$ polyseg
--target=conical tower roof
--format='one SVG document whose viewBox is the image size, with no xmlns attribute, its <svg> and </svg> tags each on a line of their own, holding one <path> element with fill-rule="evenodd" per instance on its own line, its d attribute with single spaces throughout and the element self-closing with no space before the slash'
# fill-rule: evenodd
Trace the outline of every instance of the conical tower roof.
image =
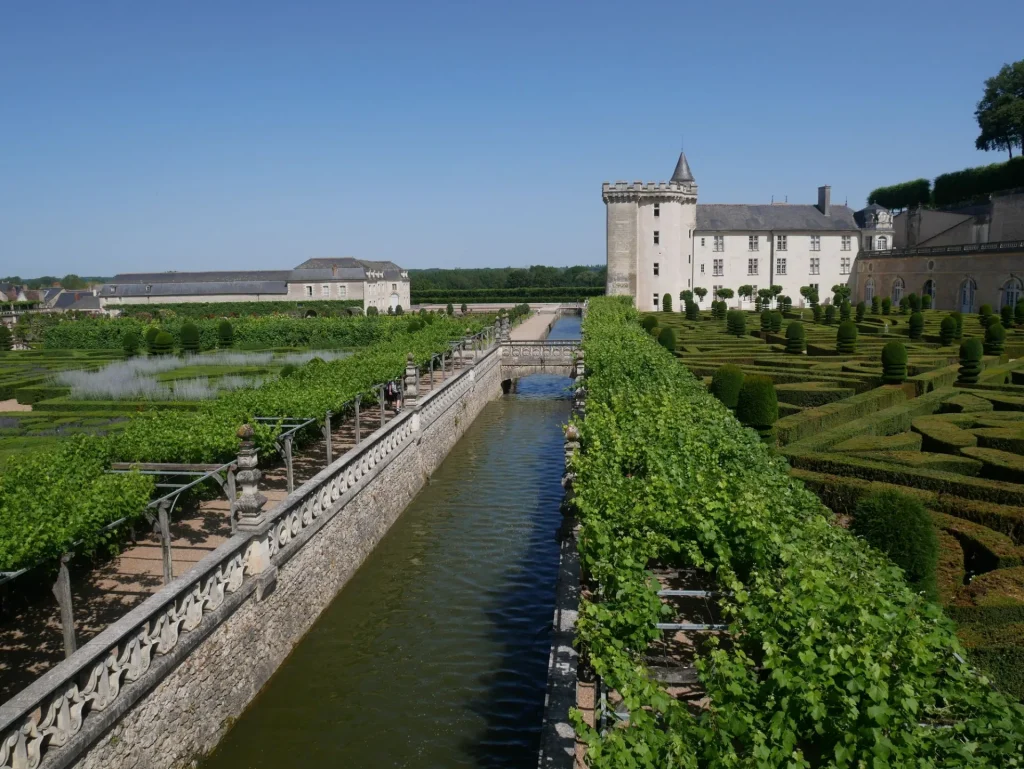
<svg viewBox="0 0 1024 769">
<path fill-rule="evenodd" d="M 675 170 L 670 182 L 677 182 L 681 183 L 690 182 L 695 182 L 695 180 L 689 166 L 684 152 L 680 152 L 679 158 L 676 165 Z"/>
</svg>

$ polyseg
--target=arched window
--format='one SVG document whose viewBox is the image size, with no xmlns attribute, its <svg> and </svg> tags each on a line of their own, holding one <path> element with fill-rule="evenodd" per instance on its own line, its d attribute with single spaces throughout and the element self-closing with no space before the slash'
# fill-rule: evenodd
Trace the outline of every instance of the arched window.
<svg viewBox="0 0 1024 769">
<path fill-rule="evenodd" d="M 974 313 L 975 294 L 977 289 L 977 284 L 973 278 L 968 277 L 961 283 L 960 290 L 960 295 L 961 305 L 960 312 L 965 313 Z"/>
<path fill-rule="evenodd" d="M 868 304 L 872 303 L 875 293 L 875 287 L 873 278 L 869 278 L 865 283 L 864 294 L 864 301 Z"/>
<path fill-rule="evenodd" d="M 926 295 L 932 297 L 932 305 L 933 309 L 937 309 L 935 306 L 936 289 L 934 280 L 928 279 L 924 284 L 922 291 L 922 296 Z"/>
<path fill-rule="evenodd" d="M 902 278 L 898 277 L 894 281 L 892 287 L 891 297 L 893 304 L 898 305 L 903 296 L 905 288 L 905 284 Z"/>
<path fill-rule="evenodd" d="M 883 235 L 884 236 L 878 236 L 877 241 L 877 250 L 887 250 L 888 246 L 888 242 L 887 237 Z"/>
<path fill-rule="evenodd" d="M 1022 283 L 1020 279 L 1012 276 L 1003 287 L 1003 301 L 1002 306 L 1006 306 L 1015 307 L 1018 301 L 1024 297 L 1024 289 L 1022 289 Z"/>
</svg>

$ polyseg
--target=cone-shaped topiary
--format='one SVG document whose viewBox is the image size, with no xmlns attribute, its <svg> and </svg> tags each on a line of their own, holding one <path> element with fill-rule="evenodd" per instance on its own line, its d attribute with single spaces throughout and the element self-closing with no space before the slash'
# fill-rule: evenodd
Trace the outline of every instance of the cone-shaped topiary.
<svg viewBox="0 0 1024 769">
<path fill-rule="evenodd" d="M 932 600 L 937 598 L 936 572 L 938 557 L 938 541 L 935 527 L 929 514 L 919 500 L 896 491 L 881 491 L 862 498 L 857 505 L 851 525 L 851 531 L 885 554 L 903 570 L 908 583 Z"/>
<path fill-rule="evenodd" d="M 648 332 L 653 328 L 658 325 L 657 318 L 653 315 L 647 315 L 642 318 L 641 325 Z"/>
<path fill-rule="evenodd" d="M 187 321 L 182 325 L 180 333 L 180 345 L 183 352 L 196 353 L 199 351 L 200 343 L 200 334 L 199 329 L 194 323 Z"/>
<path fill-rule="evenodd" d="M 468 305 L 464 301 L 461 305 L 461 312 L 463 315 L 467 314 L 468 310 Z"/>
<path fill-rule="evenodd" d="M 676 348 L 676 334 L 674 329 L 670 328 L 663 328 L 660 332 L 657 339 L 658 343 L 670 352 L 674 352 Z"/>
<path fill-rule="evenodd" d="M 737 400 L 736 415 L 741 423 L 758 431 L 763 440 L 770 438 L 772 425 L 778 420 L 778 400 L 773 382 L 769 377 L 758 375 L 744 377 Z"/>
<path fill-rule="evenodd" d="M 955 311 L 949 314 L 954 319 L 956 326 L 954 338 L 958 340 L 963 338 L 963 314 L 957 311 Z"/>
<path fill-rule="evenodd" d="M 770 331 L 771 323 L 771 312 L 768 310 L 763 310 L 760 314 L 760 329 L 762 332 L 766 332 Z"/>
<path fill-rule="evenodd" d="M 746 332 L 746 313 L 741 310 L 730 310 L 727 314 L 727 328 L 729 333 L 739 337 L 745 336 Z"/>
<path fill-rule="evenodd" d="M 927 310 L 932 308 L 932 298 L 930 294 L 923 294 L 921 297 L 921 309 Z"/>
<path fill-rule="evenodd" d="M 882 315 L 890 315 L 891 311 L 892 303 L 891 298 L 887 297 L 881 301 L 882 311 Z"/>
<path fill-rule="evenodd" d="M 864 318 L 866 313 L 866 304 L 863 300 L 856 305 L 855 318 L 857 322 L 861 322 Z"/>
<path fill-rule="evenodd" d="M 906 314 L 909 308 L 909 303 L 907 298 L 903 296 L 900 300 L 898 304 L 899 310 L 899 314 Z"/>
<path fill-rule="evenodd" d="M 838 353 L 846 355 L 855 353 L 858 333 L 857 326 L 853 321 L 848 320 L 840 323 L 837 333 L 836 348 Z"/>
<path fill-rule="evenodd" d="M 771 313 L 770 320 L 770 331 L 774 333 L 779 333 L 781 330 L 783 319 L 783 314 L 777 310 Z"/>
<path fill-rule="evenodd" d="M 851 306 L 849 301 L 844 299 L 840 306 L 839 315 L 840 321 L 849 321 L 851 318 Z"/>
<path fill-rule="evenodd" d="M 221 348 L 229 348 L 233 346 L 233 338 L 234 336 L 232 324 L 227 319 L 223 319 L 218 326 L 218 346 Z"/>
<path fill-rule="evenodd" d="M 685 306 L 685 315 L 688 321 L 695 321 L 699 320 L 699 307 L 694 301 L 686 301 Z"/>
<path fill-rule="evenodd" d="M 1000 309 L 1001 321 L 1004 328 L 1008 328 L 1012 326 L 1014 322 L 1014 308 L 1009 305 L 1005 305 Z"/>
<path fill-rule="evenodd" d="M 13 337 L 9 328 L 4 324 L 0 322 L 0 350 L 5 351 L 11 350 L 13 346 Z"/>
<path fill-rule="evenodd" d="M 986 328 L 984 347 L 984 353 L 988 355 L 1001 355 L 1004 350 L 1006 331 L 999 321 L 995 320 Z"/>
<path fill-rule="evenodd" d="M 921 308 L 921 303 L 920 299 L 916 293 L 912 293 L 907 296 L 907 305 L 912 312 L 918 312 Z"/>
<path fill-rule="evenodd" d="M 1014 312 L 1014 318 L 1017 325 L 1024 325 L 1024 299 L 1020 299 L 1016 304 Z"/>
<path fill-rule="evenodd" d="M 792 354 L 801 354 L 804 350 L 804 344 L 805 334 L 803 326 L 800 322 L 791 322 L 787 328 L 786 333 L 786 352 Z"/>
<path fill-rule="evenodd" d="M 155 336 L 152 346 L 153 354 L 158 355 L 167 355 L 173 352 L 174 341 L 173 337 L 169 332 L 163 331 L 159 331 Z"/>
<path fill-rule="evenodd" d="M 144 340 L 149 354 L 156 354 L 154 347 L 156 337 L 160 332 L 160 328 L 151 325 L 144 333 Z"/>
<path fill-rule="evenodd" d="M 871 314 L 875 315 L 879 315 L 881 310 L 881 301 L 879 296 L 875 295 L 872 299 L 871 306 Z"/>
<path fill-rule="evenodd" d="M 918 340 L 922 337 L 924 329 L 924 317 L 922 313 L 918 311 L 913 313 L 909 319 L 909 338 L 912 340 Z"/>
<path fill-rule="evenodd" d="M 672 295 L 668 293 L 665 293 L 662 299 L 662 308 L 661 308 L 663 312 L 672 312 Z"/>
<path fill-rule="evenodd" d="M 122 339 L 122 349 L 127 357 L 133 357 L 139 353 L 140 341 L 136 332 L 132 330 L 128 330 L 124 335 Z"/>
<path fill-rule="evenodd" d="M 906 348 L 901 342 L 891 341 L 883 347 L 881 356 L 883 369 L 882 380 L 884 384 L 900 384 L 906 380 L 907 374 L 907 353 Z"/>
<path fill-rule="evenodd" d="M 951 316 L 945 316 L 940 323 L 940 342 L 942 346 L 947 346 L 951 344 L 955 338 L 956 328 L 956 320 Z"/>
<path fill-rule="evenodd" d="M 977 383 L 981 370 L 981 361 L 983 353 L 983 346 L 980 339 L 972 337 L 961 342 L 959 353 L 960 367 L 958 373 L 957 383 L 972 384 Z"/>
<path fill-rule="evenodd" d="M 453 316 L 454 314 L 454 308 L 452 303 L 448 302 L 446 306 L 446 312 L 448 316 Z"/>
<path fill-rule="evenodd" d="M 825 325 L 832 325 L 836 322 L 836 318 L 837 312 L 835 305 L 829 304 L 825 309 Z"/>
<path fill-rule="evenodd" d="M 744 373 L 737 365 L 727 364 L 718 368 L 713 377 L 709 390 L 718 400 L 731 409 L 735 409 L 740 390 L 744 380 Z"/>
</svg>

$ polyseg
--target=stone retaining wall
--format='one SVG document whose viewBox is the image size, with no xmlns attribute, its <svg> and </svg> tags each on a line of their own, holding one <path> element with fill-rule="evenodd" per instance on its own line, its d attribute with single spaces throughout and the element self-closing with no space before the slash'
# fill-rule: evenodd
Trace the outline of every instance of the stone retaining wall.
<svg viewBox="0 0 1024 769">
<path fill-rule="evenodd" d="M 258 530 L 235 535 L 187 573 L 178 578 L 0 708 L 0 768 L 23 769 L 75 766 L 109 769 L 168 769 L 190 765 L 212 749 L 395 521 L 489 400 L 501 394 L 500 348 L 491 348 L 453 379 L 434 390 L 289 495 Z"/>
</svg>

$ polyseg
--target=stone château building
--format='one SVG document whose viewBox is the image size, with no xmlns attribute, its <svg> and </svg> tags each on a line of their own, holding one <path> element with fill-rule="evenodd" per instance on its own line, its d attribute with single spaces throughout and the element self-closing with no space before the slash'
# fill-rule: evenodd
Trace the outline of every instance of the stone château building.
<svg viewBox="0 0 1024 769">
<path fill-rule="evenodd" d="M 659 309 L 664 295 L 670 294 L 677 309 L 680 292 L 698 287 L 709 289 L 703 304 L 706 308 L 719 288 L 730 288 L 736 294 L 729 305 L 752 309 L 753 301 L 738 298 L 738 287 L 751 284 L 755 291 L 778 284 L 797 306 L 802 306 L 801 286 L 817 285 L 822 302 L 829 301 L 831 286 L 851 281 L 854 264 L 860 252 L 889 249 L 893 242 L 892 214 L 878 205 L 855 211 L 844 205 L 832 205 L 830 186 L 819 187 L 817 204 L 697 204 L 698 188 L 685 156 L 682 152 L 669 182 L 603 183 L 602 191 L 607 213 L 607 294 L 632 295 L 639 310 Z"/>
<path fill-rule="evenodd" d="M 410 308 L 410 283 L 408 272 L 390 261 L 370 261 L 344 257 L 309 259 L 291 270 L 135 273 L 117 275 L 112 281 L 101 288 L 98 296 L 106 309 L 115 308 L 119 305 L 218 302 L 250 302 L 320 300 L 360 300 L 364 309 L 375 307 L 381 312 L 400 306 Z"/>
</svg>

